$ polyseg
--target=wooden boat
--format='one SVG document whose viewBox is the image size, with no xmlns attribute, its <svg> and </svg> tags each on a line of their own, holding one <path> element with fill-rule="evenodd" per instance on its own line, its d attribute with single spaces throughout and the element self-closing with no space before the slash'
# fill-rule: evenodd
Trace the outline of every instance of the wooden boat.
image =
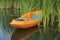
<svg viewBox="0 0 60 40">
<path fill-rule="evenodd" d="M 23 18 L 24 19 L 25 18 L 27 20 L 19 20 L 21 21 L 17 20 L 11 20 L 13 21 L 9 24 L 12 26 L 17 28 L 21 28 L 25 29 L 26 28 L 30 28 L 38 24 L 40 20 L 40 18 L 38 18 L 34 19 L 33 17 L 37 14 L 41 15 L 41 11 L 42 12 L 40 9 L 39 11 L 29 12 L 21 16 L 20 19 Z M 19 18 L 18 17 L 18 19 L 19 19 Z"/>
</svg>

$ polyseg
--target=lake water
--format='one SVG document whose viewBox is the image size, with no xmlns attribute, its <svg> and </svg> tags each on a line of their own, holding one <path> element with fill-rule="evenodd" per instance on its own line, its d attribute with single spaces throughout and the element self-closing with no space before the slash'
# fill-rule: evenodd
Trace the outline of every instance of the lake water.
<svg viewBox="0 0 60 40">
<path fill-rule="evenodd" d="M 10 10 L 0 10 L 0 40 L 11 40 L 12 33 L 14 32 L 15 28 L 11 27 L 9 23 L 11 22 L 11 20 L 16 18 L 19 17 L 19 12 Z"/>
<path fill-rule="evenodd" d="M 9 23 L 13 20 L 12 19 L 18 18 L 20 15 L 20 11 L 18 10 L 0 10 L 0 40 L 11 40 L 12 33 L 14 32 L 15 28 L 11 27 Z M 47 35 L 43 35 L 45 33 L 42 34 L 40 35 L 38 31 L 37 33 L 33 35 L 33 39 L 36 40 L 40 40 L 40 36 L 42 35 L 42 36 L 44 39 L 42 40 L 60 40 L 60 33 L 57 33 L 53 30 L 49 30 L 51 31 L 47 31 L 45 34 Z M 32 40 L 32 36 L 28 38 L 28 40 Z"/>
</svg>

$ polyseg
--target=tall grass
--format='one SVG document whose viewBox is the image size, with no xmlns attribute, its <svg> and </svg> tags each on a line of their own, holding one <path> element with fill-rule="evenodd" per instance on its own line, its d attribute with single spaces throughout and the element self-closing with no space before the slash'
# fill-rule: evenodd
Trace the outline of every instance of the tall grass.
<svg viewBox="0 0 60 40">
<path fill-rule="evenodd" d="M 59 32 L 60 30 L 60 0 L 57 0 L 57 5 L 58 17 L 58 22 L 59 22 L 58 26 Z"/>
<path fill-rule="evenodd" d="M 43 37 L 42 37 L 42 40 L 44 40 L 44 39 L 53 40 L 54 39 L 55 40 L 56 37 L 55 35 L 56 35 L 56 31 L 55 31 L 57 29 L 58 26 L 53 26 L 56 25 L 56 21 L 57 19 L 55 17 L 57 17 L 56 15 L 57 15 L 57 11 L 56 11 L 56 0 L 43 0 L 43 5 L 42 5 L 42 18 L 43 18 L 43 23 L 45 24 L 43 25 L 43 31 L 42 34 L 41 34 Z M 47 36 L 47 35 L 49 35 Z M 40 31 L 41 32 L 41 31 Z M 50 32 L 49 31 L 50 31 Z M 47 37 L 47 38 L 46 37 Z M 48 38 L 49 38 L 49 39 Z"/>
</svg>

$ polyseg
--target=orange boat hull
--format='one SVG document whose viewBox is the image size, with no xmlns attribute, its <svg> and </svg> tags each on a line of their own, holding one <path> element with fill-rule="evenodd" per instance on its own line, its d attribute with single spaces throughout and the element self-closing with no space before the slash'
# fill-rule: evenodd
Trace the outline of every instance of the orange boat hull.
<svg viewBox="0 0 60 40">
<path fill-rule="evenodd" d="M 12 26 L 18 28 L 24 28 L 22 29 L 26 28 L 30 28 L 38 24 L 40 20 L 39 18 L 35 20 L 29 20 L 21 21 L 11 20 L 13 21 L 9 24 Z M 38 13 L 39 14 L 41 14 L 41 11 L 35 11 L 33 12 L 29 12 L 21 16 L 20 18 L 27 18 L 31 19 L 34 15 Z"/>
</svg>

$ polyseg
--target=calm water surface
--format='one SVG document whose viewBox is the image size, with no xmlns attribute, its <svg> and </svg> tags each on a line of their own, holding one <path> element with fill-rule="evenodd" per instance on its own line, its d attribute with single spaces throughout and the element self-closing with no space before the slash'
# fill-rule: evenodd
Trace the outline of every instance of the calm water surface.
<svg viewBox="0 0 60 40">
<path fill-rule="evenodd" d="M 19 10 L 13 10 L 15 11 L 11 10 L 0 10 L 0 40 L 11 40 L 12 33 L 13 33 L 16 28 L 11 27 L 9 23 L 13 20 L 12 19 L 18 18 L 20 15 L 20 14 Z M 28 40 L 60 40 L 60 33 L 59 33 L 54 30 L 48 30 L 44 35 L 44 31 L 43 34 L 40 34 L 40 32 L 38 32 L 35 34 L 29 37 Z M 40 39 L 41 38 L 43 39 Z"/>
<path fill-rule="evenodd" d="M 11 22 L 11 20 L 16 18 L 19 17 L 19 11 L 17 9 L 16 11 L 10 10 L 0 10 L 0 40 L 11 40 L 12 33 L 14 32 L 15 28 L 11 27 L 9 23 Z"/>
</svg>

